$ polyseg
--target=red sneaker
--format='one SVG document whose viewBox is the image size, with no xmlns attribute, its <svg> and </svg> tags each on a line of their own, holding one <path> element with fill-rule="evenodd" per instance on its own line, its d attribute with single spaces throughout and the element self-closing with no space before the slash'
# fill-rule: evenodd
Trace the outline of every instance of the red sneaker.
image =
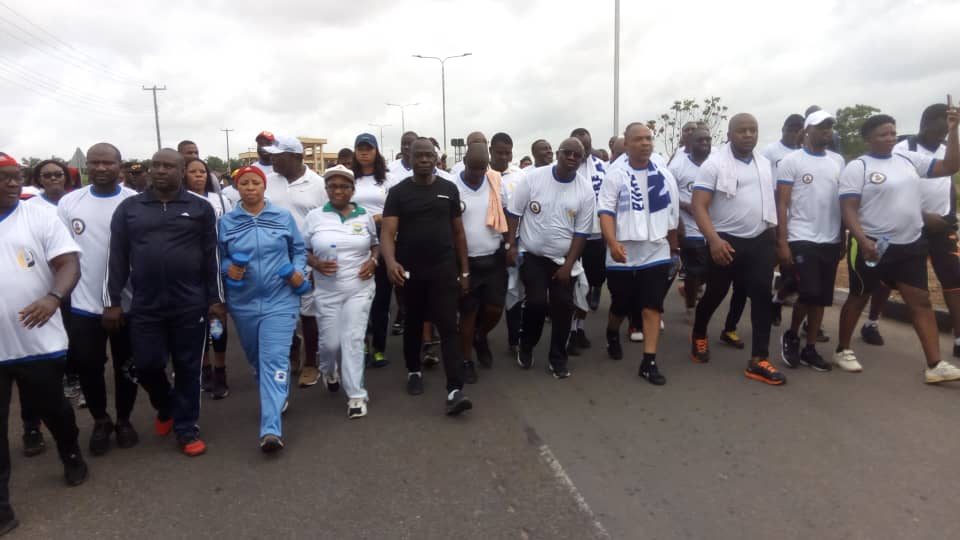
<svg viewBox="0 0 960 540">
<path fill-rule="evenodd" d="M 206 450 L 206 446 L 204 442 L 197 437 L 194 437 L 186 441 L 181 442 L 181 449 L 184 454 L 190 457 L 195 457 L 204 454 Z"/>
<path fill-rule="evenodd" d="M 173 419 L 162 421 L 158 419 L 155 419 L 155 431 L 156 435 L 161 436 L 165 436 L 169 434 L 173 429 L 174 423 Z"/>
</svg>

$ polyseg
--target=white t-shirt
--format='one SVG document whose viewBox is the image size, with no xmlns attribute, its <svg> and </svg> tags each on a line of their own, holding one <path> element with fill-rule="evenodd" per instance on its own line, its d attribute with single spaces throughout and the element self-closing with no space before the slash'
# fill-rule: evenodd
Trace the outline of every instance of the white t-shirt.
<svg viewBox="0 0 960 540">
<path fill-rule="evenodd" d="M 671 162 L 668 169 L 673 175 L 677 184 L 680 202 L 687 204 L 691 204 L 694 187 L 700 168 L 686 153 L 678 153 Z M 697 240 L 703 239 L 703 235 L 696 223 L 692 214 L 680 208 L 680 216 L 684 225 L 685 238 Z"/>
<path fill-rule="evenodd" d="M 239 192 L 234 186 L 230 185 L 223 188 L 221 192 L 226 199 L 229 200 L 232 206 L 235 206 L 239 204 L 241 198 Z"/>
<path fill-rule="evenodd" d="M 357 178 L 355 182 L 355 191 L 352 201 L 366 210 L 371 216 L 382 215 L 387 193 L 394 184 L 392 175 L 388 172 L 385 179 L 382 183 L 377 183 L 373 175 L 367 175 Z"/>
<path fill-rule="evenodd" d="M 520 248 L 524 251 L 555 260 L 563 260 L 570 248 L 574 235 L 586 237 L 590 235 L 596 207 L 596 197 L 589 180 L 577 174 L 570 180 L 564 181 L 557 179 L 554 173 L 555 166 L 538 168 L 527 172 L 510 200 L 508 209 L 511 214 L 522 218 L 519 230 Z"/>
<path fill-rule="evenodd" d="M 119 185 L 114 193 L 106 196 L 95 193 L 91 187 L 85 187 L 66 194 L 62 197 L 58 206 L 58 214 L 61 220 L 72 233 L 73 238 L 83 251 L 83 255 L 80 260 L 81 277 L 71 296 L 71 311 L 81 315 L 99 317 L 103 313 L 105 281 L 109 256 L 110 230 L 111 221 L 115 210 L 123 200 L 138 195 L 134 190 Z M 125 310 L 129 308 L 132 296 L 128 286 L 124 291 L 122 303 Z"/>
<path fill-rule="evenodd" d="M 921 206 L 923 211 L 941 216 L 947 215 L 950 210 L 950 194 L 952 178 L 948 176 L 944 177 L 930 178 L 920 182 Z M 930 151 L 922 145 L 918 144 L 915 152 L 941 160 L 945 157 L 946 146 L 941 144 L 935 152 Z M 894 147 L 894 152 L 909 152 L 909 140 L 903 140 Z"/>
<path fill-rule="evenodd" d="M 459 174 L 455 182 L 459 192 L 463 224 L 465 232 L 469 257 L 489 256 L 498 250 L 503 238 L 502 234 L 487 226 L 486 219 L 491 187 L 489 180 L 485 179 L 477 190 L 471 187 L 463 180 L 463 173 Z M 501 202 L 507 201 L 501 182 Z"/>
<path fill-rule="evenodd" d="M 391 176 L 395 185 L 405 179 L 413 176 L 413 172 L 412 168 L 408 168 L 403 165 L 402 160 L 395 160 L 388 165 L 388 172 Z M 451 173 L 435 167 L 434 172 L 436 176 L 450 181 L 454 181 L 454 177 Z"/>
<path fill-rule="evenodd" d="M 272 164 L 264 165 L 257 161 L 251 165 L 258 168 L 263 172 L 265 176 L 268 176 L 275 173 L 274 168 Z"/>
<path fill-rule="evenodd" d="M 216 216 L 218 220 L 226 213 L 233 209 L 234 205 L 222 191 L 221 193 L 209 192 L 204 196 L 188 190 L 188 192 L 198 197 L 203 198 L 209 202 L 213 208 Z"/>
<path fill-rule="evenodd" d="M 867 235 L 876 239 L 887 236 L 892 244 L 910 244 L 920 237 L 923 224 L 919 183 L 930 174 L 935 159 L 931 156 L 909 151 L 895 153 L 884 158 L 864 155 L 848 163 L 840 176 L 839 198 L 860 197 L 859 217 L 862 230 Z"/>
<path fill-rule="evenodd" d="M 37 187 L 28 185 L 24 185 L 21 189 L 22 196 L 28 196 L 33 197 L 38 196 L 43 193 L 42 189 Z"/>
<path fill-rule="evenodd" d="M 52 290 L 55 276 L 48 262 L 63 254 L 81 251 L 62 222 L 52 218 L 50 211 L 37 206 L 19 203 L 5 214 L 0 214 L 0 272 L 5 278 L 6 286 L 0 297 L 0 363 L 12 363 L 60 356 L 66 353 L 68 341 L 62 318 L 59 313 L 55 313 L 44 326 L 27 330 L 19 320 L 19 312 Z"/>
<path fill-rule="evenodd" d="M 22 204 L 51 212 L 56 213 L 57 209 L 57 204 L 52 202 L 41 194 L 22 201 Z"/>
<path fill-rule="evenodd" d="M 787 213 L 787 230 L 789 242 L 802 241 L 824 244 L 833 244 L 841 242 L 841 214 L 838 195 L 840 175 L 845 165 L 843 157 L 829 150 L 820 155 L 813 154 L 804 148 L 790 153 L 780 161 L 775 178 L 778 184 L 792 185 L 790 206 Z"/>
<path fill-rule="evenodd" d="M 534 170 L 534 168 L 518 169 L 508 168 L 508 170 L 501 173 L 502 195 L 507 197 L 503 199 L 504 207 L 508 207 L 510 199 L 515 192 L 520 183 L 522 182 L 527 172 Z"/>
<path fill-rule="evenodd" d="M 286 178 L 275 172 L 268 176 L 265 197 L 274 204 L 290 211 L 298 228 L 303 228 L 307 214 L 313 209 L 323 207 L 328 200 L 326 192 L 324 179 L 307 166 L 304 174 L 291 184 Z"/>
<path fill-rule="evenodd" d="M 624 263 L 614 261 L 608 249 L 606 256 L 606 265 L 609 269 L 620 270 L 635 270 L 670 262 L 671 257 L 669 242 L 666 237 L 649 241 L 624 240 L 627 236 L 624 230 L 628 223 L 627 219 L 617 219 L 617 215 L 621 210 L 620 201 L 623 195 L 628 200 L 633 200 L 635 195 L 639 195 L 641 202 L 652 210 L 653 197 L 659 195 L 658 200 L 666 201 L 662 193 L 653 194 L 652 186 L 647 185 L 648 170 L 636 170 L 628 162 L 625 166 L 619 165 L 612 168 L 607 173 L 599 194 L 597 211 L 614 215 L 616 230 L 616 236 L 625 249 L 627 257 Z M 658 168 L 664 175 L 664 187 L 669 198 L 669 205 L 661 205 L 659 212 L 666 212 L 670 229 L 676 228 L 679 211 L 678 191 L 676 182 L 667 168 Z M 648 193 L 635 194 L 631 185 L 648 186 Z M 650 213 L 643 212 L 647 219 L 647 223 L 635 223 L 634 226 L 646 229 L 650 226 Z"/>
<path fill-rule="evenodd" d="M 725 233 L 740 238 L 754 238 L 765 232 L 769 226 L 763 219 L 762 205 L 765 197 L 773 197 L 774 194 L 762 189 L 757 163 L 751 158 L 749 163 L 735 158 L 736 173 L 738 180 L 738 187 L 735 197 L 715 190 L 719 173 L 719 154 L 713 154 L 702 164 L 694 186 L 694 190 L 704 190 L 715 193 L 708 211 L 711 221 L 717 233 Z"/>
<path fill-rule="evenodd" d="M 776 181 L 776 173 L 777 167 L 780 161 L 789 154 L 797 150 L 796 148 L 791 148 L 786 146 L 779 140 L 766 146 L 761 153 L 771 164 L 771 173 L 774 174 L 774 178 Z"/>
<path fill-rule="evenodd" d="M 344 292 L 355 291 L 366 285 L 371 284 L 373 280 L 360 280 L 359 275 L 360 269 L 365 262 L 370 259 L 371 247 L 378 244 L 377 232 L 372 215 L 361 206 L 357 206 L 351 214 L 346 218 L 327 203 L 324 207 L 312 210 L 306 217 L 302 232 L 305 246 L 321 259 L 327 259 L 332 245 L 336 245 L 337 276 L 326 276 L 314 270 L 315 291 L 323 290 Z"/>
</svg>

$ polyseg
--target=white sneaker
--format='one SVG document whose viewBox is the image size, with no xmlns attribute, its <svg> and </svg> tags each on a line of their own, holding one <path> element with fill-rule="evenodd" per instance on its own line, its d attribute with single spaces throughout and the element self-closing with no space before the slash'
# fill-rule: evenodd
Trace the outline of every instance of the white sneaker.
<svg viewBox="0 0 960 540">
<path fill-rule="evenodd" d="M 853 351 L 849 349 L 844 349 L 833 354 L 833 363 L 841 369 L 841 370 L 849 372 L 861 372 L 863 369 L 862 365 L 859 363 Z"/>
<path fill-rule="evenodd" d="M 363 417 L 367 415 L 367 403 L 365 399 L 353 398 L 348 401 L 348 408 L 347 415 L 349 419 L 354 419 Z"/>
<path fill-rule="evenodd" d="M 643 332 L 637 329 L 633 329 L 633 331 L 629 334 L 629 338 L 631 342 L 640 342 L 644 341 L 644 336 Z"/>
<path fill-rule="evenodd" d="M 925 383 L 930 384 L 938 383 L 942 382 L 960 380 L 960 369 L 946 361 L 941 361 L 932 368 L 928 367 L 925 371 Z"/>
<path fill-rule="evenodd" d="M 329 392 L 337 392 L 340 388 L 340 377 L 338 371 L 334 370 L 331 374 L 324 374 L 324 380 L 325 384 Z"/>
</svg>

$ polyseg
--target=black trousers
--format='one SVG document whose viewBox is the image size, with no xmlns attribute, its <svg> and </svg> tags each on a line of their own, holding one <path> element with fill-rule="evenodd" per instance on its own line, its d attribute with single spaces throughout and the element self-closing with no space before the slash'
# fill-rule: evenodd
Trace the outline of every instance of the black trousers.
<svg viewBox="0 0 960 540">
<path fill-rule="evenodd" d="M 532 351 L 540 339 L 548 311 L 551 319 L 551 332 L 549 360 L 556 367 L 566 367 L 567 360 L 566 345 L 571 325 L 571 318 L 574 311 L 573 292 L 573 283 L 566 287 L 552 277 L 560 266 L 547 258 L 526 253 L 520 269 L 520 277 L 524 285 L 526 295 L 522 318 L 521 348 L 525 351 Z"/>
<path fill-rule="evenodd" d="M 581 261 L 590 287 L 602 287 L 606 279 L 606 245 L 603 239 L 587 240 L 581 257 Z"/>
<path fill-rule="evenodd" d="M 732 294 L 724 327 L 724 331 L 735 331 L 738 325 L 746 306 L 747 296 L 746 292 L 741 288 L 734 285 Z"/>
<path fill-rule="evenodd" d="M 511 346 L 519 346 L 522 327 L 522 321 L 523 301 L 517 303 L 511 308 L 506 310 L 506 316 L 505 314 L 508 337 L 508 344 Z"/>
<path fill-rule="evenodd" d="M 68 354 L 72 354 L 76 360 L 82 390 L 86 399 L 89 410 L 94 419 L 101 419 L 107 417 L 107 391 L 104 378 L 107 359 L 106 348 L 108 339 L 110 345 L 114 380 L 116 417 L 119 421 L 129 419 L 137 397 L 137 386 L 136 379 L 132 371 L 133 366 L 128 328 L 123 328 L 114 333 L 108 333 L 102 326 L 100 317 L 92 317 L 73 313 L 70 317 L 68 332 L 70 342 Z"/>
<path fill-rule="evenodd" d="M 693 333 L 694 337 L 705 337 L 710 319 L 726 296 L 731 284 L 745 292 L 751 303 L 752 347 L 751 357 L 768 359 L 772 315 L 771 292 L 771 284 L 775 262 L 775 240 L 773 230 L 768 230 L 756 238 L 748 239 L 734 237 L 723 233 L 719 235 L 730 244 L 736 252 L 732 263 L 727 266 L 717 265 L 711 258 L 705 279 L 706 289 L 703 297 L 697 305 Z"/>
<path fill-rule="evenodd" d="M 196 434 L 200 408 L 200 381 L 201 365 L 206 347 L 207 327 L 206 310 L 195 309 L 177 314 L 131 314 L 128 319 L 133 353 L 138 380 L 147 392 L 160 420 L 174 419 L 174 431 L 179 438 Z M 165 370 L 168 361 L 172 362 L 175 378 L 173 387 L 169 383 Z"/>
<path fill-rule="evenodd" d="M 0 449 L 0 523 L 14 516 L 9 497 L 9 483 L 11 471 L 8 430 L 8 421 L 12 384 L 17 383 L 21 401 L 31 407 L 50 431 L 57 444 L 58 452 L 62 458 L 72 453 L 79 453 L 77 425 L 72 407 L 63 394 L 62 381 L 64 371 L 65 357 L 55 359 L 39 360 L 8 365 L 0 364 L 0 418 L 2 422 Z"/>
<path fill-rule="evenodd" d="M 375 292 L 370 311 L 370 329 L 372 336 L 372 351 L 385 352 L 389 325 L 389 321 L 391 298 L 393 291 L 392 285 L 388 278 L 386 265 L 383 259 L 381 258 L 375 272 L 374 278 L 375 282 Z"/>
<path fill-rule="evenodd" d="M 407 279 L 401 291 L 405 313 L 405 329 L 403 337 L 403 351 L 408 372 L 421 372 L 422 329 L 424 321 L 431 321 L 440 336 L 443 361 L 447 381 L 446 386 L 448 392 L 463 388 L 463 371 L 464 367 L 460 345 L 457 320 L 460 296 L 460 286 L 456 279 L 456 270 L 452 269 L 446 272 L 438 271 L 439 277 Z"/>
<path fill-rule="evenodd" d="M 25 402 L 21 391 L 19 397 L 21 412 L 21 418 L 25 432 L 31 429 L 39 429 L 41 422 L 39 415 L 30 408 L 29 404 Z M 60 312 L 65 327 L 69 332 L 69 326 L 71 319 L 71 309 L 70 296 L 63 298 L 61 303 Z M 79 376 L 76 359 L 75 355 L 68 351 L 64 371 L 67 376 Z"/>
</svg>

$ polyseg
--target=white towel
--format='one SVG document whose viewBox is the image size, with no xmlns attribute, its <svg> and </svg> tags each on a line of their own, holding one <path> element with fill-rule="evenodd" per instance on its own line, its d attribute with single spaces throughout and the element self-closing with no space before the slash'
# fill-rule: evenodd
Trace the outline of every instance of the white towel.
<svg viewBox="0 0 960 540">
<path fill-rule="evenodd" d="M 716 185 L 716 191 L 721 192 L 730 197 L 736 196 L 738 187 L 738 179 L 735 171 L 737 158 L 733 153 L 731 143 L 726 143 L 719 149 L 718 160 L 719 172 Z M 760 181 L 760 187 L 768 193 L 774 193 L 774 188 L 771 167 L 768 160 L 754 150 L 751 165 L 757 168 Z M 772 226 L 777 226 L 777 216 L 775 203 L 772 197 L 762 197 L 762 216 L 764 221 Z"/>
<path fill-rule="evenodd" d="M 679 196 L 674 178 L 670 172 L 656 165 L 651 161 L 645 170 L 639 172 L 628 166 L 619 167 L 609 174 L 621 176 L 623 185 L 617 199 L 616 233 L 618 241 L 656 241 L 666 238 L 669 230 L 676 228 L 678 223 Z"/>
</svg>

